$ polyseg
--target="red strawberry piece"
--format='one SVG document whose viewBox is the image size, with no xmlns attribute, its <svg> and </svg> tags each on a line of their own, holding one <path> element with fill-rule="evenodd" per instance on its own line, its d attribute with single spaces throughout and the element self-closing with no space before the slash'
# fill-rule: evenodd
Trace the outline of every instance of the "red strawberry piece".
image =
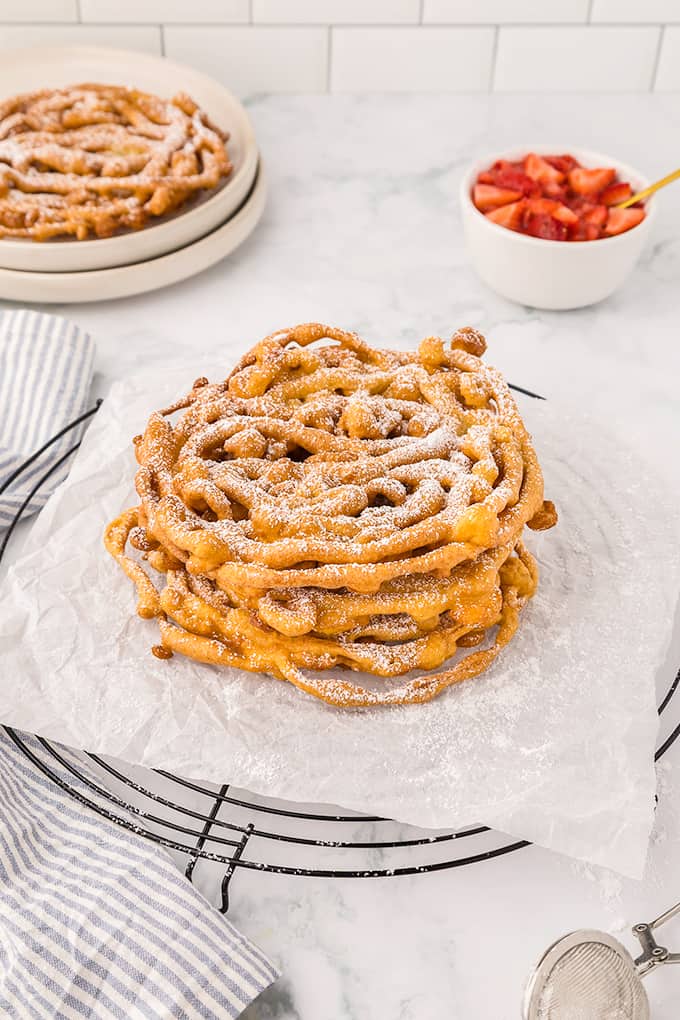
<svg viewBox="0 0 680 1020">
<path fill-rule="evenodd" d="M 527 210 L 532 214 L 550 216 L 562 223 L 566 225 L 575 225 L 578 221 L 578 216 L 570 209 L 565 205 L 553 199 L 545 198 L 532 198 L 527 200 Z"/>
<path fill-rule="evenodd" d="M 540 194 L 540 185 L 525 174 L 521 164 L 514 164 L 504 160 L 500 160 L 495 163 L 489 172 L 493 178 L 493 183 L 499 187 L 517 191 L 527 196 Z"/>
<path fill-rule="evenodd" d="M 563 203 L 567 203 L 569 199 L 569 193 L 566 187 L 556 183 L 547 182 L 543 186 L 543 192 L 545 196 L 560 202 Z"/>
<path fill-rule="evenodd" d="M 485 172 L 494 184 L 495 183 L 498 175 L 503 172 L 514 169 L 513 164 L 505 160 L 498 160 Z"/>
<path fill-rule="evenodd" d="M 473 190 L 473 201 L 478 210 L 485 212 L 519 200 L 522 196 L 520 192 L 508 189 L 499 188 L 493 185 L 483 184 L 477 183 Z"/>
<path fill-rule="evenodd" d="M 514 203 L 500 207 L 485 214 L 487 218 L 498 225 L 505 227 L 512 230 L 518 230 L 521 228 L 525 204 L 524 199 Z"/>
<path fill-rule="evenodd" d="M 565 174 L 561 171 L 557 169 L 540 156 L 534 153 L 529 153 L 525 159 L 524 164 L 524 171 L 530 178 L 544 185 L 548 183 L 557 184 L 561 183 L 565 178 Z"/>
<path fill-rule="evenodd" d="M 486 171 L 479 174 L 477 178 L 477 183 L 482 183 L 491 185 L 494 184 L 494 177 L 490 172 Z"/>
<path fill-rule="evenodd" d="M 550 215 L 541 213 L 530 213 L 524 220 L 524 228 L 527 233 L 533 236 L 544 239 L 551 240 L 563 241 L 567 239 L 567 226 Z"/>
<path fill-rule="evenodd" d="M 569 184 L 574 192 L 583 195 L 593 195 L 601 191 L 613 181 L 616 175 L 615 168 L 595 168 L 591 169 L 580 167 L 571 170 L 568 175 Z"/>
<path fill-rule="evenodd" d="M 617 181 L 604 188 L 600 196 L 600 202 L 607 206 L 612 206 L 624 201 L 632 195 L 632 189 L 630 183 L 621 181 Z"/>
<path fill-rule="evenodd" d="M 492 166 L 490 172 L 495 174 L 510 171 L 517 170 L 523 172 L 523 161 L 514 162 L 504 159 L 498 159 Z"/>
<path fill-rule="evenodd" d="M 566 200 L 566 203 L 574 212 L 579 213 L 584 209 L 588 208 L 594 203 L 585 196 L 577 195 L 570 191 Z"/>
<path fill-rule="evenodd" d="M 595 224 L 584 222 L 582 219 L 572 233 L 570 239 L 573 241 L 589 241 L 598 239 L 601 236 L 599 227 Z"/>
<path fill-rule="evenodd" d="M 607 219 L 608 211 L 606 206 L 602 204 L 585 204 L 581 212 L 581 218 L 584 223 L 595 225 L 597 227 L 602 227 L 605 223 Z"/>
<path fill-rule="evenodd" d="M 616 235 L 624 232 L 639 224 L 644 219 L 645 215 L 644 209 L 636 208 L 628 208 L 624 209 L 614 208 L 610 208 L 608 214 L 607 221 L 604 227 L 604 234 L 611 236 Z"/>
<path fill-rule="evenodd" d="M 568 226 L 572 226 L 578 223 L 579 217 L 567 206 L 558 202 L 551 215 L 560 222 Z"/>
<path fill-rule="evenodd" d="M 579 166 L 579 165 L 575 158 L 567 153 L 562 155 L 548 156 L 544 156 L 543 159 L 550 165 L 561 172 L 566 175 L 569 171 Z"/>
<path fill-rule="evenodd" d="M 552 215 L 553 211 L 556 207 L 558 203 L 553 199 L 543 197 L 527 199 L 527 208 L 528 212 L 535 213 L 541 215 Z"/>
</svg>

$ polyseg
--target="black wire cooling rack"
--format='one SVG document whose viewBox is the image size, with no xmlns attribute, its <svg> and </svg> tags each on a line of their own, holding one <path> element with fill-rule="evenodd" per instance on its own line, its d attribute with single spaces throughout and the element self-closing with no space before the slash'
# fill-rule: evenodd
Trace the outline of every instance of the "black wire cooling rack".
<svg viewBox="0 0 680 1020">
<path fill-rule="evenodd" d="M 228 910 L 230 883 L 237 869 L 318 878 L 380 878 L 431 873 L 479 863 L 521 850 L 531 844 L 525 840 L 508 842 L 507 837 L 483 825 L 434 834 L 375 816 L 335 813 L 334 809 L 273 800 L 233 788 L 188 780 L 163 770 L 150 770 L 108 759 L 94 753 L 76 754 L 44 738 L 31 738 L 7 726 L 4 731 L 35 766 L 72 797 L 113 822 L 172 851 L 184 864 L 186 877 L 192 880 L 198 862 L 211 862 L 221 867 L 220 910 Z M 680 669 L 659 703 L 662 738 L 654 756 L 657 762 L 680 736 L 680 721 L 673 725 L 671 704 L 680 716 Z M 79 448 L 80 442 L 74 442 L 40 477 L 23 500 L 0 545 L 0 560 L 29 504 L 59 467 Z M 81 426 L 98 411 L 99 403 L 60 431 L 16 469 L 0 487 L 0 496 L 62 438 Z M 545 399 L 519 386 L 511 387 L 533 399 Z"/>
</svg>

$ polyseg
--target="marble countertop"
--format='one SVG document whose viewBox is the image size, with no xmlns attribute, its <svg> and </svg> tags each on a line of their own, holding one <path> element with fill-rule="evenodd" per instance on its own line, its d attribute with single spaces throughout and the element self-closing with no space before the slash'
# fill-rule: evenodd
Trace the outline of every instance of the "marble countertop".
<svg viewBox="0 0 680 1020">
<path fill-rule="evenodd" d="M 268 207 L 258 229 L 236 254 L 193 280 L 141 298 L 58 308 L 90 330 L 98 345 L 96 389 L 103 394 L 111 381 L 139 367 L 192 353 L 199 369 L 202 354 L 245 338 L 249 343 L 285 324 L 316 319 L 356 330 L 372 342 L 405 344 L 470 323 L 489 337 L 489 357 L 515 384 L 598 411 L 638 449 L 671 489 L 680 494 L 679 428 L 680 184 L 658 197 L 661 210 L 650 246 L 626 287 L 600 306 L 567 313 L 548 313 L 514 305 L 488 291 L 469 268 L 462 241 L 456 195 L 459 176 L 472 158 L 526 141 L 553 140 L 561 150 L 573 145 L 611 153 L 655 179 L 676 166 L 680 108 L 674 96 L 469 96 L 261 97 L 249 104 L 271 185 Z M 248 1020 L 432 1020 L 444 1016 L 469 1020 L 511 1020 L 519 1015 L 522 987 L 533 960 L 560 934 L 578 927 L 598 927 L 616 934 L 633 950 L 630 924 L 655 917 L 679 897 L 680 741 L 659 763 L 659 805 L 646 876 L 640 883 L 532 847 L 498 860 L 436 874 L 376 881 L 308 879 L 238 872 L 232 890 L 231 918 L 279 962 L 285 976 L 247 1012 Z M 672 1020 L 680 997 L 680 973 L 670 967 L 647 981 L 655 1020 Z M 676 632 L 662 681 L 667 684 L 680 661 L 680 635 Z M 211 895 L 217 878 L 200 865 L 195 880 Z M 669 933 L 670 948 L 680 948 L 680 922 Z M 19 532 L 10 551 L 16 556 L 23 539 Z"/>
</svg>

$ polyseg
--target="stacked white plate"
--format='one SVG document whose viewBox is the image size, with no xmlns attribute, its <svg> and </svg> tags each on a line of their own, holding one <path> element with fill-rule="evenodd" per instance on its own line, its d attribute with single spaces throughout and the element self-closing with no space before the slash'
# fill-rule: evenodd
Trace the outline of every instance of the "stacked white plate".
<svg viewBox="0 0 680 1020">
<path fill-rule="evenodd" d="M 86 82 L 127 85 L 168 98 L 181 91 L 189 94 L 220 128 L 229 132 L 228 151 L 234 169 L 221 188 L 139 231 L 125 233 L 108 239 L 35 241 L 0 237 L 0 298 L 22 301 L 51 302 L 85 302 L 129 296 L 169 285 L 199 272 L 231 253 L 254 229 L 263 211 L 266 194 L 265 180 L 252 127 L 244 108 L 224 86 L 191 68 L 145 54 L 94 47 L 29 48 L 5 52 L 0 67 L 0 99 L 41 88 L 56 88 Z"/>
</svg>

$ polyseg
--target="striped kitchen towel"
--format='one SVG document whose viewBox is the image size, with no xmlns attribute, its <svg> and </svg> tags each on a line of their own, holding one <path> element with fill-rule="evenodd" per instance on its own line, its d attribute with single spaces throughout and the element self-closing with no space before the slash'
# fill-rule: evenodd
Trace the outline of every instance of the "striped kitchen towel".
<svg viewBox="0 0 680 1020">
<path fill-rule="evenodd" d="M 19 734 L 35 761 L 31 761 L 6 731 L 0 728 L 0 1015 L 18 1020 L 108 1020 L 112 1018 L 220 1020 L 237 1016 L 279 975 L 265 956 L 197 893 L 162 849 L 114 823 L 78 801 L 40 770 L 41 746 L 36 737 Z M 50 757 L 50 768 L 67 786 L 96 803 L 107 804 L 89 784 L 91 776 L 82 754 L 59 747 L 64 766 Z M 86 777 L 87 783 L 68 770 L 69 764 Z"/>
<path fill-rule="evenodd" d="M 25 470 L 17 473 L 21 465 L 66 425 L 70 423 L 86 410 L 91 382 L 95 346 L 89 335 L 62 317 L 24 309 L 0 311 L 0 531 L 6 529 L 27 499 L 26 516 L 41 508 L 50 494 L 69 472 L 69 459 L 57 467 L 36 495 L 30 495 L 36 484 L 80 438 L 83 426 L 78 427 L 54 443 Z"/>
</svg>

